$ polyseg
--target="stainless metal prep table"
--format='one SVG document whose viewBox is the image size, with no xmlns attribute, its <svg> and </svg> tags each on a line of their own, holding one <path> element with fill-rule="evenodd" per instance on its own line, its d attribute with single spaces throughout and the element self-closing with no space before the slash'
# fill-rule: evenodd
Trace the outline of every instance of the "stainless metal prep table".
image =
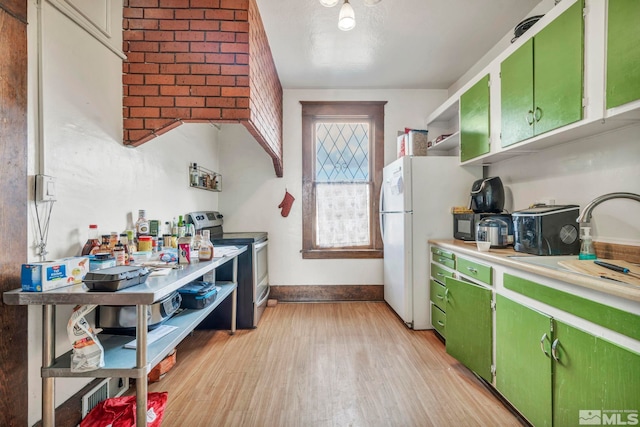
<svg viewBox="0 0 640 427">
<path fill-rule="evenodd" d="M 54 377 L 81 377 L 104 378 L 119 376 L 127 376 L 136 378 L 136 409 L 137 427 L 146 426 L 147 391 L 147 374 L 158 363 L 227 297 L 232 294 L 231 334 L 235 333 L 236 327 L 237 299 L 237 256 L 246 251 L 244 245 L 222 257 L 187 265 L 182 269 L 175 269 L 165 276 L 150 276 L 144 284 L 138 285 L 115 292 L 99 292 L 91 291 L 83 284 L 74 285 L 45 292 L 24 292 L 20 289 L 3 293 L 3 300 L 8 305 L 43 305 L 42 359 L 42 419 L 44 427 L 53 427 L 55 423 Z M 137 316 L 136 339 L 137 344 L 135 352 L 124 348 L 124 344 L 131 341 L 131 337 L 111 335 L 101 336 L 100 341 L 104 348 L 105 367 L 97 370 L 75 373 L 70 370 L 71 350 L 55 359 L 55 305 L 77 305 L 78 304 L 117 305 L 136 305 Z M 216 283 L 221 289 L 216 300 L 212 305 L 200 310 L 185 310 L 169 319 L 164 323 L 179 328 L 147 346 L 147 310 L 149 305 L 217 268 L 229 261 L 233 261 L 233 277 L 231 281 Z"/>
</svg>

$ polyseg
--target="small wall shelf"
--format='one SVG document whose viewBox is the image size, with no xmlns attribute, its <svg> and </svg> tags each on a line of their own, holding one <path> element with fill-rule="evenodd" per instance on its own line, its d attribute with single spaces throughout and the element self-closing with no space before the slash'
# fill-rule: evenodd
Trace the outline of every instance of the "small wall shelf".
<svg viewBox="0 0 640 427">
<path fill-rule="evenodd" d="M 458 130 L 456 132 L 445 138 L 440 141 L 436 142 L 426 150 L 431 151 L 448 151 L 454 149 L 459 146 L 460 140 L 460 135 Z"/>
<path fill-rule="evenodd" d="M 191 187 L 210 191 L 219 192 L 221 191 L 221 180 L 222 176 L 218 173 L 201 166 L 196 163 L 192 163 L 189 167 L 189 182 Z"/>
</svg>

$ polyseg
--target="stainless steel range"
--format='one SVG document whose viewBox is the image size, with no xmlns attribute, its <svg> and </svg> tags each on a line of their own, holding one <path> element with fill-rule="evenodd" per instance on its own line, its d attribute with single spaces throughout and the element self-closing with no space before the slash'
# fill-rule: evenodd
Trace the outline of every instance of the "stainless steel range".
<svg viewBox="0 0 640 427">
<path fill-rule="evenodd" d="M 203 211 L 201 212 L 193 212 L 186 215 L 186 222 L 194 224 L 196 231 L 209 229 L 215 253 L 215 245 L 248 246 L 248 250 L 238 257 L 238 289 L 237 328 L 244 329 L 256 328 L 266 305 L 270 290 L 268 272 L 268 234 L 264 232 L 235 232 L 227 233 L 223 231 L 223 216 L 217 211 Z M 230 327 L 231 300 L 223 302 L 202 325 L 207 328 L 226 329 Z M 231 263 L 227 263 L 216 270 L 216 280 L 232 280 L 232 268 Z"/>
</svg>

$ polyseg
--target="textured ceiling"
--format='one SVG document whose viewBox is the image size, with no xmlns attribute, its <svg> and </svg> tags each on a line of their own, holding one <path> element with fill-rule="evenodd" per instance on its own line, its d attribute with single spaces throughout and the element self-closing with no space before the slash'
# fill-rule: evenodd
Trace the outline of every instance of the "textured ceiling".
<svg viewBox="0 0 640 427">
<path fill-rule="evenodd" d="M 516 24 L 526 18 L 540 0 L 383 0 L 375 6 L 366 6 L 362 0 L 350 0 L 356 15 L 356 28 L 345 33 L 336 27 L 341 3 L 333 8 L 323 7 L 318 0 L 257 0 L 280 79 L 284 88 L 383 88 L 446 89 L 462 75 L 507 34 L 511 34 Z"/>
</svg>

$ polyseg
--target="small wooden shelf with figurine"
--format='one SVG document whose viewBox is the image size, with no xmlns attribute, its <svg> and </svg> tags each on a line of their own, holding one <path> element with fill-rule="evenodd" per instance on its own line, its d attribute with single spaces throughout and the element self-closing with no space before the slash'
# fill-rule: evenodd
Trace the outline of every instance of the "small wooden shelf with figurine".
<svg viewBox="0 0 640 427">
<path fill-rule="evenodd" d="M 210 191 L 219 192 L 221 191 L 221 180 L 222 176 L 218 173 L 203 167 L 194 162 L 189 167 L 189 182 L 191 187 Z"/>
</svg>

